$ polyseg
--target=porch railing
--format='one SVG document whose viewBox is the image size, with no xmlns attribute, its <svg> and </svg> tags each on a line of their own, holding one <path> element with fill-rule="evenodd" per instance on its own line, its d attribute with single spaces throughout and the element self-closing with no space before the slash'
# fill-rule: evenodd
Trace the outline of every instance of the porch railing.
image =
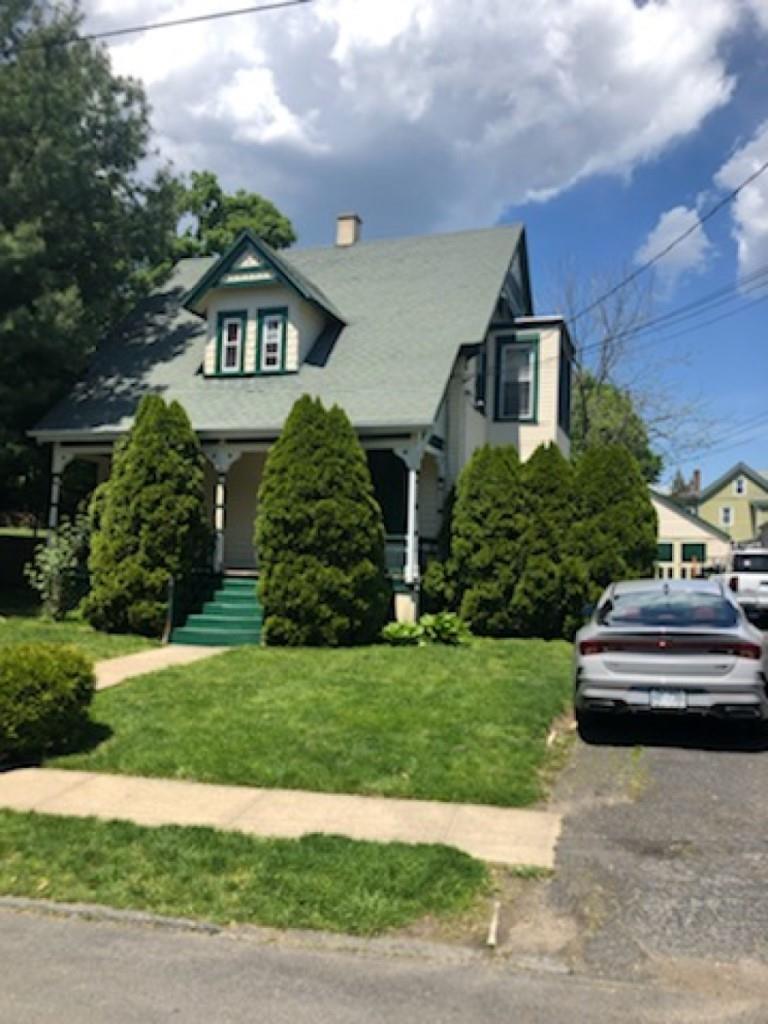
<svg viewBox="0 0 768 1024">
<path fill-rule="evenodd" d="M 189 576 L 183 580 L 178 578 L 170 577 L 167 586 L 167 613 L 162 642 L 167 644 L 174 628 L 183 624 L 191 613 L 201 611 L 204 604 L 212 599 L 221 581 L 221 574 L 208 567 L 193 569 Z"/>
</svg>

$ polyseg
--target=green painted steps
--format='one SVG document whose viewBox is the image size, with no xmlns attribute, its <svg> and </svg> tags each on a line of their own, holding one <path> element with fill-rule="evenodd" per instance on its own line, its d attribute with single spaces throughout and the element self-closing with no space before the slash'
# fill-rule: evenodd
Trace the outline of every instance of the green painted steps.
<svg viewBox="0 0 768 1024">
<path fill-rule="evenodd" d="M 256 592 L 256 579 L 252 577 L 225 577 L 212 600 L 205 603 L 201 612 L 191 614 L 183 626 L 174 628 L 170 642 L 207 646 L 234 646 L 260 643 L 263 614 Z"/>
</svg>

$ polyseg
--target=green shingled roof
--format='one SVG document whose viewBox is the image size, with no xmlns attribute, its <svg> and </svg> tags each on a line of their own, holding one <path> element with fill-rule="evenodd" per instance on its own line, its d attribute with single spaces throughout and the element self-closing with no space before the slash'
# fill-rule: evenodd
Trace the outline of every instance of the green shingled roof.
<svg viewBox="0 0 768 1024">
<path fill-rule="evenodd" d="M 181 304 L 216 262 L 213 258 L 181 260 L 164 286 L 148 297 L 100 348 L 86 378 L 40 422 L 34 433 L 48 440 L 82 435 L 110 437 L 129 428 L 138 400 L 151 391 L 182 402 L 197 432 L 226 435 L 267 434 L 279 431 L 295 399 L 306 392 L 343 406 L 358 429 L 426 428 L 433 422 L 460 346 L 480 342 L 487 331 L 507 269 L 524 235 L 519 225 L 484 230 L 360 243 L 353 246 L 290 250 L 279 255 L 280 263 L 320 300 L 344 326 L 323 336 L 297 373 L 270 377 L 207 378 L 202 375 L 206 322 Z"/>
</svg>

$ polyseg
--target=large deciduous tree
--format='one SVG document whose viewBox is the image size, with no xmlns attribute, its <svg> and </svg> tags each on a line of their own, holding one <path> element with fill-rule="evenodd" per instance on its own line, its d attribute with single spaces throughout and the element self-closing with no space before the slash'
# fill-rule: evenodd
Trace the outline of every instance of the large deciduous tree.
<svg viewBox="0 0 768 1024">
<path fill-rule="evenodd" d="M 148 108 L 140 83 L 113 75 L 105 49 L 77 38 L 81 17 L 76 3 L 55 4 L 42 0 L 8 0 L 0 6 L 0 331 L 0 509 L 29 503 L 31 485 L 43 475 L 44 453 L 34 451 L 24 435 L 47 408 L 73 384 L 97 340 L 147 284 L 153 267 L 167 256 L 175 232 L 177 187 L 165 170 L 144 181 L 137 172 L 150 151 Z"/>
<path fill-rule="evenodd" d="M 284 248 L 297 240 L 291 221 L 277 209 L 273 203 L 258 194 L 239 189 L 231 194 L 225 193 L 214 174 L 209 171 L 191 173 L 189 184 L 181 190 L 179 204 L 183 229 L 175 245 L 175 256 L 200 256 L 223 253 L 246 227 L 274 248 Z"/>
<path fill-rule="evenodd" d="M 269 452 L 258 497 L 254 539 L 261 573 L 260 594 L 264 609 L 265 639 L 269 644 L 335 646 L 369 643 L 377 638 L 386 616 L 390 593 L 385 567 L 384 530 L 381 510 L 375 498 L 365 454 L 345 413 L 336 406 L 327 411 L 319 400 L 304 396 L 296 402 L 284 425 L 281 436 Z"/>
<path fill-rule="evenodd" d="M 94 528 L 89 563 L 93 588 L 82 606 L 89 621 L 98 629 L 159 636 L 165 623 L 167 584 L 172 576 L 184 589 L 195 569 L 206 567 L 210 559 L 212 534 L 205 505 L 204 456 L 184 409 L 175 401 L 167 405 L 159 395 L 148 395 L 141 401 L 132 430 L 115 451 L 110 479 L 95 492 L 90 510 Z"/>
</svg>

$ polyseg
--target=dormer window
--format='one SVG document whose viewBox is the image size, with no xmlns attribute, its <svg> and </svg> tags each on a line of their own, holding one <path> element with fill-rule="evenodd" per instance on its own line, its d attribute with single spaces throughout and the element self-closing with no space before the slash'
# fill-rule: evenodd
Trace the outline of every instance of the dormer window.
<svg viewBox="0 0 768 1024">
<path fill-rule="evenodd" d="M 218 333 L 218 361 L 217 372 L 224 375 L 231 374 L 241 374 L 243 370 L 243 361 L 247 316 L 245 311 L 235 311 L 219 314 Z"/>
<path fill-rule="evenodd" d="M 285 369 L 285 350 L 287 310 L 283 308 L 259 311 L 259 339 L 258 372 L 263 373 L 271 373 L 280 372 Z"/>
</svg>

